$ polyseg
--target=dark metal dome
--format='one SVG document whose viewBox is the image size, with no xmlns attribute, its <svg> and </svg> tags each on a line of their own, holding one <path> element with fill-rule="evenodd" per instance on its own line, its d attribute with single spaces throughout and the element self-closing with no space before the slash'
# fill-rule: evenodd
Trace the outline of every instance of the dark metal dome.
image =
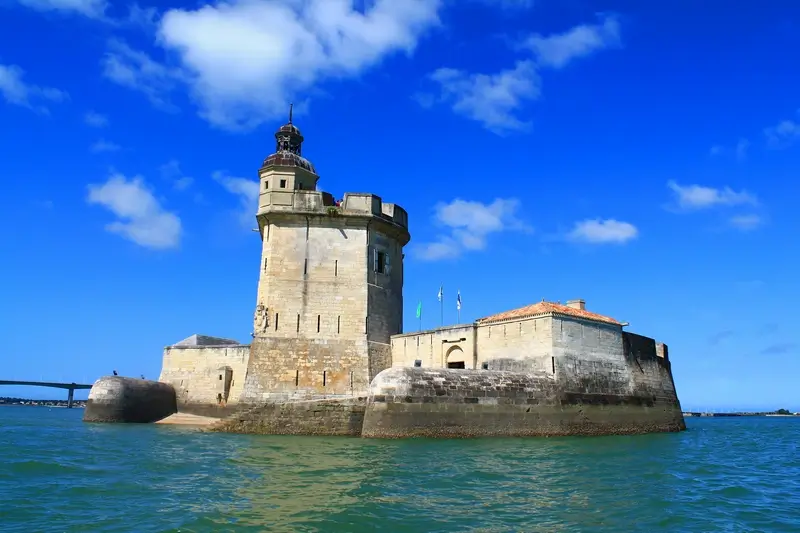
<svg viewBox="0 0 800 533">
<path fill-rule="evenodd" d="M 311 162 L 298 154 L 286 151 L 279 151 L 268 156 L 263 163 L 263 167 L 271 166 L 294 167 L 299 167 L 316 174 L 315 168 Z"/>
<path fill-rule="evenodd" d="M 280 127 L 275 134 L 276 144 L 276 151 L 265 159 L 262 168 L 269 166 L 298 167 L 316 174 L 313 164 L 302 156 L 302 144 L 304 139 L 300 131 L 292 122 L 293 106 L 290 104 L 289 122 Z"/>
</svg>

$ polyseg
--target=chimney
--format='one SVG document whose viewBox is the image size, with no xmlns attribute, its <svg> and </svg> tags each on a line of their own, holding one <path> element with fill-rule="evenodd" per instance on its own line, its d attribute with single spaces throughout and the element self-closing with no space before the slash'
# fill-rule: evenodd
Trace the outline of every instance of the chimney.
<svg viewBox="0 0 800 533">
<path fill-rule="evenodd" d="M 585 310 L 585 301 L 582 299 L 575 299 L 571 300 L 568 300 L 566 304 L 568 307 L 581 310 Z"/>
</svg>

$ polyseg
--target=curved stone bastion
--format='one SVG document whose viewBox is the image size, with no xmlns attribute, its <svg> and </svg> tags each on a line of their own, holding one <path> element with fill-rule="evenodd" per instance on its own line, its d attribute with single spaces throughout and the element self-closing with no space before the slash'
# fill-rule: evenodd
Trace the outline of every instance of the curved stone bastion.
<svg viewBox="0 0 800 533">
<path fill-rule="evenodd" d="M 177 412 L 176 390 L 169 384 L 148 380 L 116 376 L 105 376 L 97 380 L 92 387 L 89 394 L 83 417 L 83 422 L 104 422 L 147 423 L 156 422 Z"/>
<path fill-rule="evenodd" d="M 610 384 L 601 380 L 584 382 L 582 389 L 570 390 L 569 383 L 559 381 L 553 374 L 482 370 L 433 369 L 405 367 L 395 367 L 380 372 L 371 384 L 362 432 L 363 437 L 388 438 L 421 437 L 537 436 L 634 434 L 685 430 L 685 425 L 669 371 L 664 374 L 665 383 L 657 387 L 641 387 L 633 377 L 621 383 Z"/>
</svg>

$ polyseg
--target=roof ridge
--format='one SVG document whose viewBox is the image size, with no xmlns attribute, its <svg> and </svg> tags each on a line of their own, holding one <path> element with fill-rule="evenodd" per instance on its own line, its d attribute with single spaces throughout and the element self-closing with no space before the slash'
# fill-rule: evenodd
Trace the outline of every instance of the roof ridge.
<svg viewBox="0 0 800 533">
<path fill-rule="evenodd" d="M 621 325 L 621 323 L 615 319 L 604 315 L 583 309 L 575 308 L 564 304 L 553 302 L 547 302 L 543 300 L 542 301 L 491 315 L 478 319 L 477 322 L 484 323 L 515 319 L 528 318 L 549 313 L 553 314 L 557 314 L 617 325 Z"/>
</svg>

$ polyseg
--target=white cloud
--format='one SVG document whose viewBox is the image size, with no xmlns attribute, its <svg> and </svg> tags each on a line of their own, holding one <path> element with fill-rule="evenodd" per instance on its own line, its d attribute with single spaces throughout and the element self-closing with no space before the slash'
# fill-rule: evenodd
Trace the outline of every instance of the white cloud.
<svg viewBox="0 0 800 533">
<path fill-rule="evenodd" d="M 748 214 L 746 215 L 740 215 L 731 217 L 729 220 L 730 225 L 737 229 L 744 231 L 747 231 L 755 229 L 763 225 L 765 221 L 760 215 L 754 214 Z"/>
<path fill-rule="evenodd" d="M 596 244 L 622 244 L 638 237 L 639 231 L 634 225 L 627 222 L 618 221 L 614 219 L 593 219 L 577 222 L 568 236 L 569 239 L 578 242 L 582 242 Z"/>
<path fill-rule="evenodd" d="M 186 190 L 193 184 L 194 180 L 192 177 L 186 176 L 183 174 L 178 161 L 173 159 L 160 167 L 160 170 L 162 177 L 172 182 L 173 188 L 180 191 Z"/>
<path fill-rule="evenodd" d="M 516 130 L 523 130 L 530 125 L 516 117 L 516 113 L 526 100 L 536 100 L 540 94 L 539 77 L 532 61 L 519 61 L 513 69 L 505 70 L 493 75 L 479 74 L 472 74 L 456 69 L 440 68 L 429 77 L 439 84 L 440 90 L 439 100 L 450 104 L 455 113 L 479 122 L 492 132 L 500 134 Z"/>
<path fill-rule="evenodd" d="M 738 160 L 742 160 L 746 158 L 748 149 L 749 149 L 750 143 L 747 139 L 740 139 L 737 143 L 734 150 L 735 155 Z"/>
<path fill-rule="evenodd" d="M 431 73 L 430 78 L 439 85 L 438 95 L 422 94 L 414 96 L 423 107 L 430 107 L 437 102 L 449 104 L 455 113 L 479 122 L 489 130 L 497 134 L 526 130 L 531 124 L 518 118 L 519 112 L 526 102 L 538 100 L 541 93 L 541 84 L 538 69 L 543 67 L 560 68 L 573 60 L 613 46 L 619 46 L 619 22 L 614 16 L 605 16 L 599 25 L 579 25 L 564 33 L 545 36 L 537 34 L 530 36 L 519 48 L 533 52 L 535 59 L 525 59 L 517 61 L 514 67 L 492 74 L 474 73 L 452 68 L 441 68 Z"/>
<path fill-rule="evenodd" d="M 40 11 L 74 12 L 92 18 L 103 18 L 106 9 L 109 6 L 105 0 L 19 0 L 19 3 L 27 7 Z"/>
<path fill-rule="evenodd" d="M 735 146 L 730 149 L 718 144 L 711 147 L 710 152 L 710 156 L 720 156 L 727 153 L 732 153 L 737 160 L 741 161 L 747 158 L 749 148 L 751 144 L 749 140 L 742 138 L 737 142 Z"/>
<path fill-rule="evenodd" d="M 0 65 L 0 93 L 6 101 L 11 104 L 22 106 L 41 113 L 47 113 L 48 111 L 46 107 L 36 102 L 47 101 L 57 103 L 67 99 L 67 94 L 57 89 L 38 86 L 26 83 L 23 79 L 24 75 L 24 71 L 16 65 Z"/>
<path fill-rule="evenodd" d="M 179 81 L 188 85 L 202 116 L 214 125 L 229 129 L 250 128 L 274 117 L 285 115 L 287 102 L 324 79 L 354 77 L 396 52 L 412 53 L 421 35 L 437 24 L 441 0 L 373 0 L 355 3 L 364 9 L 356 9 L 353 0 L 231 0 L 193 9 L 170 9 L 159 21 L 157 42 L 178 61 L 179 68 L 174 70 L 157 63 L 142 53 L 123 46 L 110 51 L 106 61 L 106 72 L 111 80 L 144 92 L 154 102 L 167 102 L 165 94 Z"/>
<path fill-rule="evenodd" d="M 758 205 L 758 199 L 750 193 L 744 190 L 737 192 L 733 190 L 729 187 L 725 187 L 720 189 L 698 185 L 687 185 L 683 186 L 678 184 L 674 181 L 669 181 L 667 185 L 673 191 L 678 207 L 688 210 L 696 210 L 714 207 L 748 205 Z"/>
<path fill-rule="evenodd" d="M 137 4 L 139 3 L 134 3 L 129 6 L 129 10 L 126 22 L 131 25 L 143 28 L 150 29 L 155 27 L 157 23 L 157 10 L 152 7 L 142 7 Z"/>
<path fill-rule="evenodd" d="M 767 139 L 768 146 L 772 148 L 784 148 L 800 138 L 800 123 L 793 120 L 784 120 L 776 125 L 765 129 L 764 133 Z"/>
<path fill-rule="evenodd" d="M 577 26 L 563 33 L 546 36 L 535 34 L 526 39 L 523 46 L 532 50 L 537 58 L 538 65 L 555 68 L 562 68 L 573 60 L 590 55 L 605 48 L 620 46 L 620 25 L 616 16 L 604 15 L 599 24 L 591 25 L 586 24 Z"/>
<path fill-rule="evenodd" d="M 229 192 L 237 196 L 240 202 L 239 219 L 243 226 L 249 229 L 253 228 L 256 213 L 258 209 L 258 202 L 260 182 L 256 180 L 238 177 L 233 177 L 228 175 L 222 171 L 213 172 L 212 178 L 219 183 Z"/>
<path fill-rule="evenodd" d="M 105 115 L 92 111 L 88 111 L 84 116 L 84 122 L 88 125 L 92 127 L 101 128 L 107 127 L 109 123 L 108 119 Z"/>
<path fill-rule="evenodd" d="M 105 230 L 115 233 L 144 247 L 156 249 L 164 249 L 176 247 L 179 243 L 182 229 L 180 219 L 176 214 L 166 211 L 146 185 L 141 177 L 137 176 L 130 180 L 121 174 L 113 174 L 105 183 L 88 185 L 87 203 L 95 205 L 101 205 L 113 213 L 119 220 L 107 225 Z"/>
<path fill-rule="evenodd" d="M 517 199 L 496 199 L 488 204 L 460 199 L 456 199 L 451 202 L 438 204 L 435 209 L 435 222 L 447 230 L 433 242 L 416 246 L 417 255 L 423 260 L 437 260 L 457 257 L 466 251 L 477 251 L 485 249 L 489 235 L 505 231 L 530 231 L 529 227 L 516 217 L 520 204 Z"/>
<path fill-rule="evenodd" d="M 93 143 L 90 147 L 90 152 L 95 153 L 114 152 L 120 150 L 121 147 L 117 144 L 103 139 L 101 139 Z"/>
<path fill-rule="evenodd" d="M 529 8 L 533 6 L 536 0 L 478 0 L 485 4 L 502 8 L 507 9 L 524 9 Z"/>
<path fill-rule="evenodd" d="M 118 84 L 142 92 L 155 107 L 167 111 L 176 111 L 175 107 L 169 100 L 169 93 L 185 78 L 181 70 L 169 68 L 153 60 L 146 54 L 132 49 L 126 44 L 115 39 L 109 42 L 109 48 L 102 61 L 104 77 Z"/>
</svg>

